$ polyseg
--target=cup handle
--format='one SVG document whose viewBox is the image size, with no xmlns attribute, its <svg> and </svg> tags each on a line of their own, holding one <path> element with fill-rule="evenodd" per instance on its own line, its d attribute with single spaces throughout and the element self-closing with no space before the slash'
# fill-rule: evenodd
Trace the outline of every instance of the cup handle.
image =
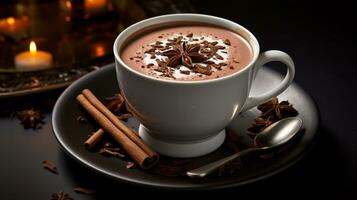
<svg viewBox="0 0 357 200">
<path fill-rule="evenodd" d="M 284 63 L 288 69 L 284 79 L 283 80 L 278 86 L 271 90 L 263 94 L 256 96 L 249 96 L 246 101 L 241 111 L 242 112 L 246 111 L 266 101 L 267 101 L 273 97 L 278 95 L 284 91 L 291 83 L 294 77 L 295 73 L 295 68 L 294 63 L 292 59 L 289 55 L 284 52 L 276 50 L 272 50 L 261 53 L 259 56 L 254 67 L 253 74 L 252 78 L 254 79 L 257 72 L 263 65 L 269 62 L 276 61 L 278 61 Z"/>
</svg>

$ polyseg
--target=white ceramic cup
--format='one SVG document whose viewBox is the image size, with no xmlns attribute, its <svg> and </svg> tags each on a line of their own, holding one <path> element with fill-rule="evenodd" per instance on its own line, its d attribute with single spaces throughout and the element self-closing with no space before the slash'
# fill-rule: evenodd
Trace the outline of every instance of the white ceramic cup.
<svg viewBox="0 0 357 200">
<path fill-rule="evenodd" d="M 117 77 L 121 92 L 127 101 L 127 105 L 140 122 L 139 134 L 148 145 L 161 154 L 174 157 L 192 157 L 204 155 L 215 150 L 223 143 L 225 136 L 225 128 L 235 116 L 281 93 L 289 86 L 293 79 L 295 71 L 294 64 L 290 56 L 280 51 L 272 50 L 260 53 L 259 44 L 253 34 L 243 27 L 236 23 L 222 18 L 207 15 L 195 14 L 172 14 L 152 18 L 141 21 L 127 28 L 116 38 L 113 49 L 115 60 Z M 158 79 L 138 72 L 126 65 L 120 57 L 121 51 L 126 40 L 134 33 L 152 26 L 157 26 L 163 23 L 183 22 L 199 22 L 219 26 L 237 33 L 246 39 L 253 49 L 253 57 L 250 63 L 243 69 L 230 75 L 214 79 L 194 81 L 183 81 Z M 285 64 L 288 70 L 282 82 L 275 88 L 258 96 L 249 96 L 249 92 L 257 72 L 266 62 L 279 61 Z"/>
</svg>

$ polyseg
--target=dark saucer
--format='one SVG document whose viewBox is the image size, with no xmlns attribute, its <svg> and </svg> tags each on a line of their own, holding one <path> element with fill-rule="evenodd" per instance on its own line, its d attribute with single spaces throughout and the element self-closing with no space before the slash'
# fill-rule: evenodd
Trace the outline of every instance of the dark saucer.
<svg viewBox="0 0 357 200">
<path fill-rule="evenodd" d="M 153 174 L 136 169 L 126 169 L 126 162 L 122 160 L 113 158 L 107 158 L 95 153 L 87 151 L 83 145 L 83 141 L 87 138 L 88 134 L 95 130 L 94 124 L 82 125 L 75 118 L 85 113 L 80 107 L 75 99 L 82 89 L 87 88 L 91 89 L 99 99 L 105 102 L 105 98 L 119 92 L 118 84 L 116 78 L 114 65 L 112 64 L 97 71 L 91 73 L 81 78 L 65 90 L 56 103 L 53 113 L 52 123 L 55 136 L 62 148 L 72 157 L 84 165 L 95 171 L 108 176 L 125 182 L 153 187 L 169 188 L 176 189 L 199 189 L 222 188 L 237 186 L 264 179 L 282 171 L 295 163 L 303 157 L 311 147 L 315 138 L 318 121 L 318 113 L 315 105 L 311 98 L 304 90 L 294 83 L 282 94 L 279 97 L 280 100 L 289 100 L 299 112 L 299 116 L 303 121 L 305 132 L 294 145 L 290 148 L 270 159 L 252 159 L 248 158 L 243 160 L 242 168 L 232 175 L 220 177 L 216 176 L 211 176 L 201 179 L 193 179 L 186 177 L 167 177 Z M 227 128 L 227 130 L 239 134 L 242 148 L 250 146 L 252 141 L 245 131 L 259 113 L 255 108 L 236 117 Z M 280 82 L 281 76 L 277 73 L 267 69 L 261 69 L 253 85 L 252 93 L 259 93 L 268 90 L 276 84 Z M 196 158 L 197 163 L 206 163 L 211 162 L 220 157 L 226 152 L 221 149 L 209 155 Z M 127 123 L 137 131 L 139 123 L 134 117 Z"/>
</svg>

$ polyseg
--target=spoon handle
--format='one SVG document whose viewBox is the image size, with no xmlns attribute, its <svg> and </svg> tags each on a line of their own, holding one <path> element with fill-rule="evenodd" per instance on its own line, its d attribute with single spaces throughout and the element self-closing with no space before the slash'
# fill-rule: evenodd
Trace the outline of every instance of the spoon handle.
<svg viewBox="0 0 357 200">
<path fill-rule="evenodd" d="M 221 166 L 239 157 L 251 152 L 258 150 L 258 148 L 252 147 L 254 148 L 249 148 L 242 151 L 229 156 L 213 162 L 200 167 L 186 172 L 186 175 L 193 178 L 200 177 L 204 177 L 217 169 Z"/>
</svg>

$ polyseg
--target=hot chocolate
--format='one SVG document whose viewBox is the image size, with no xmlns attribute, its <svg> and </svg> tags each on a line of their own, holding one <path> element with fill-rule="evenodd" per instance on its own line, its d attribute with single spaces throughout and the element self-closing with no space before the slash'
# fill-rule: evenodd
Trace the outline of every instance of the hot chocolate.
<svg viewBox="0 0 357 200">
<path fill-rule="evenodd" d="M 251 47 L 243 37 L 229 30 L 215 26 L 202 24 L 182 25 L 172 25 L 154 28 L 138 33 L 129 40 L 120 51 L 120 55 L 123 61 L 131 68 L 141 73 L 154 77 L 163 79 L 189 81 L 213 79 L 226 76 L 232 74 L 241 70 L 251 62 L 253 55 Z"/>
</svg>

